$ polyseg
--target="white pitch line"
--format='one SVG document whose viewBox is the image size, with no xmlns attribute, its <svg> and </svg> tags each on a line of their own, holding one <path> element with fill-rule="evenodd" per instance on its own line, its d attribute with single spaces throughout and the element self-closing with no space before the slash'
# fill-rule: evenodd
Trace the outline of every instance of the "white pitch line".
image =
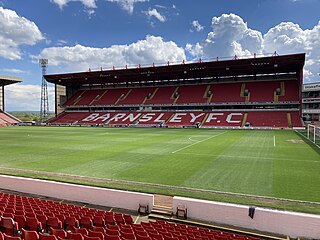
<svg viewBox="0 0 320 240">
<path fill-rule="evenodd" d="M 192 146 L 205 141 L 218 136 L 223 134 L 227 132 L 226 130 L 225 132 L 223 132 L 221 133 L 210 137 L 199 141 L 186 146 L 172 152 L 172 154 L 173 154 L 180 151 Z"/>
<path fill-rule="evenodd" d="M 203 156 L 216 157 L 229 158 L 246 159 L 255 159 L 272 160 L 288 161 L 299 162 L 306 162 L 319 163 L 320 165 L 320 161 L 310 160 L 301 159 L 283 158 L 275 158 L 267 157 L 251 156 L 225 155 L 221 154 L 219 155 L 200 153 L 178 153 L 181 155 L 188 155 Z"/>
<path fill-rule="evenodd" d="M 273 142 L 274 144 L 274 148 L 276 145 L 276 141 L 275 134 L 273 140 L 274 140 Z"/>
</svg>

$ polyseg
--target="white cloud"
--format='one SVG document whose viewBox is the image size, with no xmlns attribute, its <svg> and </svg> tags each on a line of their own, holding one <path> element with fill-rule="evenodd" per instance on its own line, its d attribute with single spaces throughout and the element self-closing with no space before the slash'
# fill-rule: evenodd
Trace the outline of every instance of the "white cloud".
<svg viewBox="0 0 320 240">
<path fill-rule="evenodd" d="M 137 3 L 147 2 L 150 0 L 107 0 L 105 1 L 116 3 L 119 5 L 121 5 L 119 6 L 130 14 L 132 14 L 134 9 L 134 5 Z"/>
<path fill-rule="evenodd" d="M 56 45 L 58 46 L 62 46 L 68 43 L 66 40 L 63 40 L 61 39 L 57 41 Z"/>
<path fill-rule="evenodd" d="M 41 85 L 28 85 L 18 84 L 14 84 L 5 87 L 5 96 L 6 100 L 5 105 L 6 103 L 5 109 L 12 111 L 36 111 L 40 110 L 40 97 Z M 49 111 L 53 111 L 54 103 L 54 87 L 48 86 L 49 107 Z"/>
<path fill-rule="evenodd" d="M 264 51 L 268 53 L 272 53 L 272 52 L 276 51 L 281 54 L 285 53 L 289 53 L 304 52 L 306 41 L 307 36 L 297 23 L 295 24 L 291 22 L 283 22 L 278 25 L 270 29 L 264 36 Z"/>
<path fill-rule="evenodd" d="M 171 41 L 164 41 L 161 37 L 153 36 L 147 36 L 146 39 L 135 42 L 128 45 L 116 45 L 106 48 L 95 48 L 83 46 L 79 44 L 69 47 L 70 46 L 60 47 L 52 47 L 43 49 L 39 56 L 33 56 L 34 59 L 45 58 L 49 59 L 50 66 L 62 67 L 66 71 L 85 71 L 89 69 L 97 69 L 101 67 L 108 68 L 114 66 L 123 68 L 126 65 L 136 66 L 140 64 L 164 63 L 168 61 L 174 63 L 181 62 L 186 58 L 185 53 L 183 48 L 177 46 L 177 44 Z"/>
<path fill-rule="evenodd" d="M 166 21 L 166 17 L 165 16 L 160 14 L 157 10 L 158 9 L 148 9 L 150 10 L 146 11 L 146 14 L 149 18 L 154 17 L 161 22 L 165 22 Z"/>
<path fill-rule="evenodd" d="M 191 24 L 192 26 L 191 32 L 195 31 L 199 32 L 203 30 L 204 28 L 199 22 L 198 20 L 194 20 L 194 22 L 193 20 Z"/>
<path fill-rule="evenodd" d="M 19 47 L 22 45 L 34 45 L 39 41 L 45 39 L 35 23 L 23 17 L 18 16 L 16 12 L 11 10 L 0 7 L 0 57 L 2 57 L 10 60 L 14 60 L 21 59 L 22 55 L 21 51 Z"/>
<path fill-rule="evenodd" d="M 94 8 L 98 7 L 96 5 L 96 0 L 52 0 L 50 1 L 58 5 L 61 9 L 70 2 L 80 2 L 87 8 Z"/>
<path fill-rule="evenodd" d="M 18 69 L 12 69 L 4 68 L 6 69 L 1 69 L 1 71 L 10 73 L 21 74 L 26 73 L 28 72 Z"/>
<path fill-rule="evenodd" d="M 318 73 L 320 72 L 320 20 L 318 24 L 311 29 L 307 29 L 305 30 L 301 29 L 299 25 L 291 22 L 284 22 L 270 29 L 264 36 L 264 51 L 268 53 L 276 51 L 279 54 L 306 53 L 306 59 L 304 71 L 304 77 L 306 82 L 311 81 L 319 81 Z"/>
<path fill-rule="evenodd" d="M 201 53 L 202 57 L 210 58 L 219 56 L 221 57 L 239 55 L 247 55 L 254 52 L 259 49 L 262 44 L 263 40 L 262 35 L 260 32 L 248 28 L 246 23 L 244 22 L 242 18 L 234 14 L 224 14 L 219 17 L 212 17 L 212 27 L 213 31 L 209 32 L 205 40 L 194 45 L 188 45 L 189 52 L 193 55 Z"/>
<path fill-rule="evenodd" d="M 298 53 L 306 53 L 306 61 L 304 71 L 305 75 L 304 77 L 306 82 L 311 81 L 319 81 L 318 74 L 320 70 L 320 21 L 314 28 L 304 30 L 297 24 L 289 22 L 283 22 L 270 29 L 263 36 L 261 32 L 249 28 L 242 18 L 234 14 L 222 14 L 221 16 L 212 18 L 212 31 L 208 33 L 207 38 L 202 41 L 192 44 L 188 43 L 184 49 L 192 56 L 200 58 L 231 57 L 235 55 L 242 57 L 252 57 L 254 53 L 261 55 L 269 55 L 276 51 L 279 55 Z"/>
</svg>

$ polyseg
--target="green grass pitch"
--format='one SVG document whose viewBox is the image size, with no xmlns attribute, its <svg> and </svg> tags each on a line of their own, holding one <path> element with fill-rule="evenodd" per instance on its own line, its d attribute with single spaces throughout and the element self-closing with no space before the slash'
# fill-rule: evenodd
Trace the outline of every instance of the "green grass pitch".
<svg viewBox="0 0 320 240">
<path fill-rule="evenodd" d="M 108 128 L 69 127 L 10 127 L 0 129 L 0 173 L 35 177 L 140 191 L 194 197 L 231 202 L 235 202 L 302 211 L 320 213 L 320 153 L 319 149 L 304 141 L 303 137 L 293 131 L 277 130 L 174 129 Z M 106 179 L 121 180 L 114 183 L 82 179 L 74 179 L 68 176 L 49 175 L 45 172 L 61 173 Z M 12 169 L 38 170 L 42 172 L 21 172 Z M 282 200 L 280 199 L 298 200 L 303 202 Z M 261 196 L 266 198 L 260 198 L 254 196 Z"/>
</svg>

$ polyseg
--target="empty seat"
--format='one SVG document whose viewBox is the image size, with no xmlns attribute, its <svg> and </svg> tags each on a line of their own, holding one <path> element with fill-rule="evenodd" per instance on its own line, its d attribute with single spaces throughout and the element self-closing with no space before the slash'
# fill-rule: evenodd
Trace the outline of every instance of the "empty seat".
<svg viewBox="0 0 320 240">
<path fill-rule="evenodd" d="M 39 238 L 39 240 L 58 240 L 56 236 L 55 235 L 51 235 L 45 234 L 40 232 L 39 234 L 38 232 Z"/>
<path fill-rule="evenodd" d="M 4 236 L 4 240 L 21 240 L 21 238 L 17 236 L 10 236 L 5 233 L 2 235 Z"/>
<path fill-rule="evenodd" d="M 80 226 L 88 229 L 91 229 L 93 224 L 92 221 L 91 217 L 86 216 L 82 216 L 84 217 L 81 217 L 79 224 Z"/>
<path fill-rule="evenodd" d="M 142 236 L 149 236 L 147 232 L 146 231 L 142 231 L 134 230 L 134 233 L 137 237 L 137 235 Z"/>
<path fill-rule="evenodd" d="M 121 238 L 131 240 L 135 240 L 136 238 L 134 234 L 135 233 L 131 233 L 123 232 L 121 230 L 120 235 L 121 233 Z"/>
<path fill-rule="evenodd" d="M 65 229 L 68 230 L 68 227 L 79 227 L 79 221 L 73 216 L 67 216 L 65 220 Z"/>
<path fill-rule="evenodd" d="M 22 239 L 27 240 L 38 240 L 39 238 L 39 236 L 37 232 L 35 231 L 30 231 L 23 229 L 21 229 L 22 237 Z"/>
<path fill-rule="evenodd" d="M 100 238 L 98 237 L 96 237 L 84 236 L 84 240 L 100 240 Z"/>
<path fill-rule="evenodd" d="M 56 214 L 55 216 L 60 222 L 61 220 L 62 228 L 65 228 L 65 223 L 66 215 L 64 214 Z"/>
<path fill-rule="evenodd" d="M 112 215 L 106 215 L 104 218 L 106 224 L 109 225 L 115 225 L 115 223 L 114 216 Z"/>
<path fill-rule="evenodd" d="M 105 237 L 103 233 L 102 232 L 98 232 L 90 230 L 87 231 L 89 232 L 88 236 L 93 237 L 97 237 L 101 239 L 99 240 L 104 240 Z"/>
<path fill-rule="evenodd" d="M 13 219 L 14 218 L 14 214 L 9 212 L 5 212 L 1 215 L 4 217 L 8 218 L 12 218 Z"/>
<path fill-rule="evenodd" d="M 51 235 L 56 235 L 54 236 L 59 237 L 65 239 L 67 236 L 67 232 L 62 229 L 55 229 L 51 227 L 50 227 L 49 231 Z"/>
<path fill-rule="evenodd" d="M 97 216 L 94 216 L 93 221 L 93 225 L 99 227 L 104 227 L 106 226 L 105 221 L 103 217 L 104 216 L 99 215 L 95 215 Z"/>
<path fill-rule="evenodd" d="M 106 229 L 103 227 L 93 226 L 92 229 L 92 231 L 98 232 L 102 232 L 104 235 L 106 233 Z"/>
<path fill-rule="evenodd" d="M 18 225 L 12 218 L 2 217 L 1 218 L 0 225 L 1 231 L 7 235 L 12 236 L 16 236 L 17 234 L 18 229 Z"/>
<path fill-rule="evenodd" d="M 80 233 L 84 236 L 88 235 L 88 229 L 84 228 L 74 228 L 73 232 L 76 233 Z"/>
<path fill-rule="evenodd" d="M 121 240 L 120 236 L 116 235 L 110 235 L 106 234 L 105 237 L 106 235 L 106 240 Z"/>
<path fill-rule="evenodd" d="M 41 224 L 43 230 L 48 231 L 47 228 L 47 216 L 43 214 L 37 214 L 36 212 L 36 217 L 37 219 Z"/>
<path fill-rule="evenodd" d="M 107 227 L 108 229 L 120 231 L 120 229 L 118 225 L 107 225 Z"/>
<path fill-rule="evenodd" d="M 119 235 L 120 237 L 120 232 L 118 230 L 106 228 L 108 229 L 105 230 L 106 234 L 111 235 Z"/>
<path fill-rule="evenodd" d="M 17 222 L 18 226 L 19 229 L 24 228 L 25 230 L 25 226 L 26 218 L 24 215 L 15 215 L 14 217 L 14 221 Z"/>
<path fill-rule="evenodd" d="M 148 236 L 143 236 L 139 234 L 137 234 L 135 235 L 137 240 L 151 240 L 153 239 Z"/>
<path fill-rule="evenodd" d="M 149 232 L 148 231 L 149 236 L 154 240 L 163 240 L 163 236 L 160 234 L 156 234 Z"/>
<path fill-rule="evenodd" d="M 39 232 L 40 231 L 42 230 L 42 224 L 36 219 L 38 218 L 32 217 L 28 217 L 27 215 L 26 220 L 25 226 L 26 230 L 35 231 Z"/>
<path fill-rule="evenodd" d="M 48 217 L 47 220 L 47 227 L 46 231 L 48 232 L 49 228 L 51 227 L 57 229 L 61 229 L 63 228 L 62 223 L 57 217 Z"/>
<path fill-rule="evenodd" d="M 125 224 L 132 224 L 133 222 L 132 216 L 128 214 L 123 214 L 123 216 Z"/>
<path fill-rule="evenodd" d="M 81 233 L 77 233 L 67 232 L 67 239 L 78 240 L 84 240 L 84 238 L 82 234 Z"/>
</svg>

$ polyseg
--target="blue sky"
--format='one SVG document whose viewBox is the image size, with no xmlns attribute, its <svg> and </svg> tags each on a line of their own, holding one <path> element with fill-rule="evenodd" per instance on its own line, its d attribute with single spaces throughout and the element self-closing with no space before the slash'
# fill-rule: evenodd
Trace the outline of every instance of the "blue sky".
<svg viewBox="0 0 320 240">
<path fill-rule="evenodd" d="M 157 0 L 5 0 L 0 1 L 0 75 L 9 75 L 23 78 L 23 83 L 6 87 L 6 110 L 39 110 L 41 69 L 37 62 L 39 58 L 49 58 L 48 73 L 62 73 L 92 69 L 130 66 L 156 63 L 189 61 L 201 58 L 206 59 L 231 56 L 250 57 L 255 53 L 267 55 L 276 51 L 281 54 L 306 52 L 307 58 L 304 74 L 306 83 L 319 81 L 320 63 L 320 0 L 201 0 L 197 1 L 187 0 L 164 1 Z M 53 87 L 49 84 L 50 98 L 50 108 L 53 109 Z"/>
</svg>

